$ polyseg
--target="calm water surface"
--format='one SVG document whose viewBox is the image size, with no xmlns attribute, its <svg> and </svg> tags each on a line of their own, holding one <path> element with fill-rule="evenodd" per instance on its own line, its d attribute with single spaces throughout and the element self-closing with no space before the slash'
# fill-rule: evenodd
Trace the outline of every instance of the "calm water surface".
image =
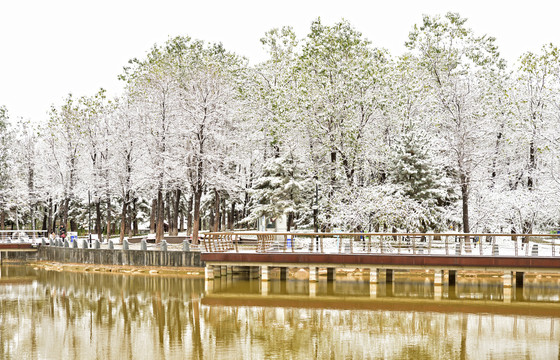
<svg viewBox="0 0 560 360">
<path fill-rule="evenodd" d="M 47 271 L 23 266 L 8 265 L 0 267 L 0 359 L 11 359 L 558 359 L 560 344 L 560 285 L 557 278 L 530 278 L 523 289 L 514 290 L 505 298 L 499 278 L 460 277 L 456 287 L 444 287 L 435 294 L 430 277 L 398 275 L 393 284 L 381 284 L 370 288 L 369 282 L 358 279 L 339 279 L 331 284 L 322 279 L 315 287 L 304 280 L 271 281 L 263 287 L 260 281 L 228 277 L 209 283 L 193 278 Z"/>
</svg>

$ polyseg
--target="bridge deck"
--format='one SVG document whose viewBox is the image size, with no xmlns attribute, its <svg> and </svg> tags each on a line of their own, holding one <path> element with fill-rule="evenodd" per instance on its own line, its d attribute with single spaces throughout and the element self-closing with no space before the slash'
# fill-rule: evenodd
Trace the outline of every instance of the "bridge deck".
<svg viewBox="0 0 560 360">
<path fill-rule="evenodd" d="M 30 243 L 0 243 L 0 251 L 4 252 L 7 251 L 37 251 L 37 248 Z"/>
<path fill-rule="evenodd" d="M 360 254 L 289 253 L 238 253 L 229 252 L 225 253 L 201 253 L 201 260 L 213 265 L 244 265 L 290 266 L 347 267 L 380 267 L 413 269 L 414 268 L 431 268 L 460 269 L 469 268 L 502 270 L 501 269 L 523 270 L 528 271 L 532 269 L 556 271 L 560 272 L 560 257 L 520 257 L 504 256 L 428 255 Z"/>
</svg>

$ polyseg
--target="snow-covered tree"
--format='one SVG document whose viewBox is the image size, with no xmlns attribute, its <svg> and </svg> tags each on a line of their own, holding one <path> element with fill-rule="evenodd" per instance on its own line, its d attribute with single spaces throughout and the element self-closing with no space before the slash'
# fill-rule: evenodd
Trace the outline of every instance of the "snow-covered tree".
<svg viewBox="0 0 560 360">
<path fill-rule="evenodd" d="M 309 170 L 324 195 L 324 200 L 321 205 L 323 224 L 327 229 L 335 225 L 331 219 L 338 206 L 334 201 L 337 190 L 355 186 L 359 181 L 363 165 L 365 144 L 372 138 L 370 134 L 375 132 L 375 121 L 383 107 L 380 101 L 380 92 L 383 87 L 383 78 L 387 69 L 387 56 L 385 52 L 371 47 L 370 42 L 358 31 L 345 21 L 329 26 L 325 25 L 318 19 L 312 23 L 310 32 L 303 43 L 302 52 L 294 70 L 297 83 L 298 110 L 302 120 L 299 130 L 308 137 L 310 160 Z"/>
<path fill-rule="evenodd" d="M 81 146 L 82 136 L 81 131 L 80 110 L 78 104 L 70 94 L 60 108 L 52 107 L 50 113 L 50 118 L 46 128 L 45 139 L 50 157 L 48 168 L 53 183 L 55 200 L 59 203 L 59 212 L 60 223 L 68 228 L 69 218 L 69 209 L 71 200 L 75 199 L 76 194 L 75 192 L 78 179 L 78 167 L 79 153 Z"/>
<path fill-rule="evenodd" d="M 430 74 L 429 86 L 433 89 L 439 110 L 434 116 L 438 116 L 439 135 L 445 140 L 448 151 L 447 156 L 455 172 L 462 199 L 462 228 L 465 233 L 470 232 L 469 221 L 469 198 L 476 168 L 485 157 L 483 150 L 487 149 L 488 136 L 485 125 L 488 121 L 485 105 L 486 96 L 492 89 L 489 79 L 499 75 L 499 70 L 505 66 L 498 53 L 494 38 L 487 36 L 476 36 L 473 31 L 465 26 L 466 20 L 455 13 L 447 13 L 444 18 L 437 16 L 424 16 L 421 26 L 415 25 L 409 35 L 408 48 L 413 51 Z"/>
<path fill-rule="evenodd" d="M 425 208 L 430 209 L 428 216 L 428 222 L 420 229 L 425 231 L 429 229 L 439 230 L 444 229 L 446 224 L 442 216 L 445 206 L 448 206 L 453 198 L 452 184 L 445 169 L 437 166 L 434 156 L 430 151 L 433 147 L 431 141 L 425 133 L 411 128 L 396 142 L 394 149 L 394 161 L 389 178 L 392 183 L 399 186 L 398 193 L 403 196 L 422 204 Z"/>
<path fill-rule="evenodd" d="M 2 106 L 0 108 L 0 224 L 1 230 L 5 230 L 5 224 L 7 212 L 9 211 L 9 198 L 11 190 L 10 171 L 10 160 L 9 162 L 10 151 L 9 146 L 11 142 L 11 135 L 9 131 L 8 122 L 9 116 L 6 107 Z"/>
</svg>

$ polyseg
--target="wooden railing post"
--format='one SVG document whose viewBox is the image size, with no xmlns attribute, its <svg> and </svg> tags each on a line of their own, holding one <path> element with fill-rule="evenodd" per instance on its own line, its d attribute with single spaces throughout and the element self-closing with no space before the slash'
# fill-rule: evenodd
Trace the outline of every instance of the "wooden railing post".
<svg viewBox="0 0 560 360">
<path fill-rule="evenodd" d="M 433 236 L 427 236 L 429 237 L 428 244 L 429 248 L 428 249 L 428 254 L 431 254 L 432 246 L 432 244 Z"/>
<path fill-rule="evenodd" d="M 266 253 L 270 251 L 279 252 L 296 252 L 296 234 L 302 236 L 305 240 L 310 239 L 309 248 L 310 252 L 324 253 L 338 249 L 338 253 L 363 254 L 387 254 L 392 251 L 391 248 L 397 246 L 397 250 L 393 255 L 409 253 L 411 248 L 414 255 L 422 254 L 427 255 L 439 254 L 440 245 L 445 248 L 445 254 L 485 256 L 492 253 L 497 238 L 502 238 L 506 240 L 506 244 L 510 244 L 506 239 L 511 239 L 513 243 L 515 256 L 523 256 L 523 249 L 528 253 L 531 243 L 520 245 L 520 239 L 527 236 L 527 240 L 534 242 L 534 239 L 553 239 L 546 243 L 545 248 L 551 247 L 551 252 L 546 256 L 560 257 L 556 242 L 560 239 L 560 235 L 554 234 L 471 234 L 455 233 L 449 234 L 427 233 L 420 234 L 394 233 L 296 233 L 231 232 L 201 233 L 201 250 L 208 252 L 233 252 L 254 251 L 256 243 L 256 251 Z M 248 246 L 240 246 L 240 236 L 257 237 L 257 241 Z M 338 239 L 338 244 L 333 242 L 324 242 L 328 239 Z M 473 249 L 474 244 L 480 246 L 479 252 Z M 307 245 L 304 249 L 300 247 L 298 251 L 307 252 Z M 485 247 L 489 247 L 491 251 L 487 255 Z M 451 239 L 456 239 L 454 248 Z M 405 245 L 408 250 L 403 251 Z M 356 243 L 357 248 L 353 249 Z M 422 243 L 418 243 L 419 238 Z M 374 244 L 378 240 L 378 245 Z"/>
<path fill-rule="evenodd" d="M 206 252 L 209 252 L 207 242 L 207 236 L 205 233 L 203 236 L 202 242 L 203 241 L 205 248 Z"/>
<path fill-rule="evenodd" d="M 295 241 L 296 239 L 295 234 L 292 233 L 290 236 L 291 236 L 291 245 L 292 253 L 296 252 L 295 251 Z"/>
</svg>

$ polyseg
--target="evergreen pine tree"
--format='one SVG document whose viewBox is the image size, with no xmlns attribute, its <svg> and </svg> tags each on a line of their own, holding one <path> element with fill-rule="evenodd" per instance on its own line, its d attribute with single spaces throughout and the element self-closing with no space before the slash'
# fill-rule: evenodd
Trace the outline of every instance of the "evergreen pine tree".
<svg viewBox="0 0 560 360">
<path fill-rule="evenodd" d="M 430 209 L 430 213 L 425 225 L 425 232 L 428 228 L 435 229 L 442 228 L 441 217 L 443 210 L 443 206 L 448 205 L 453 197 L 450 181 L 444 170 L 436 165 L 433 157 L 429 149 L 430 143 L 427 137 L 423 132 L 412 129 L 403 134 L 395 147 L 395 161 L 390 174 L 391 182 L 397 185 L 397 192 L 421 204 Z"/>
</svg>

